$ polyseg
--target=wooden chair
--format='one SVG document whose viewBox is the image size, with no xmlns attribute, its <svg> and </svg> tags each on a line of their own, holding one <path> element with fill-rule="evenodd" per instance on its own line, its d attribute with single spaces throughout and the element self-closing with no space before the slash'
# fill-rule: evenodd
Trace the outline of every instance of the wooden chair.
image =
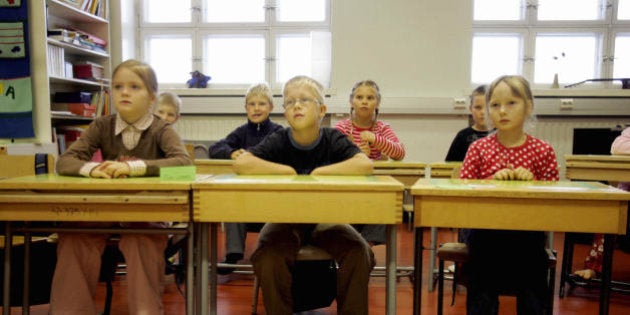
<svg viewBox="0 0 630 315">
<path fill-rule="evenodd" d="M 0 179 L 7 178 L 32 175 L 49 173 L 53 173 L 54 169 L 54 155 L 40 153 L 31 155 L 9 155 L 0 153 L 0 164 L 5 166 L 5 167 L 0 168 Z M 0 151 L 1 153 L 6 151 Z"/>
</svg>

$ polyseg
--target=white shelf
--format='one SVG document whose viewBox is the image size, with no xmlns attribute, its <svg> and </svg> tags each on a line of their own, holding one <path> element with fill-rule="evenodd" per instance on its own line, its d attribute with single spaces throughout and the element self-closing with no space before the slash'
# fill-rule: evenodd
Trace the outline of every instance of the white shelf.
<svg viewBox="0 0 630 315">
<path fill-rule="evenodd" d="M 109 24 L 108 20 L 100 17 L 78 9 L 62 1 L 52 0 L 47 0 L 46 3 L 48 6 L 48 15 L 61 16 L 65 19 L 73 22 L 82 23 L 96 23 Z"/>
<path fill-rule="evenodd" d="M 48 38 L 47 41 L 50 44 L 58 46 L 64 48 L 66 52 L 71 53 L 77 55 L 90 56 L 104 58 L 109 58 L 109 54 L 90 49 L 79 46 L 50 38 Z"/>
</svg>

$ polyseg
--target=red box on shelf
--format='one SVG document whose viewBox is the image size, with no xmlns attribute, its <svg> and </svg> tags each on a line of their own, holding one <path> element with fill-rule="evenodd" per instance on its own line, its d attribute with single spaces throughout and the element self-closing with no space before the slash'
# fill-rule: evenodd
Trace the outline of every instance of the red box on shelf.
<svg viewBox="0 0 630 315">
<path fill-rule="evenodd" d="M 76 115 L 87 117 L 94 117 L 96 111 L 96 107 L 97 106 L 86 103 L 68 103 L 67 105 L 70 112 Z"/>
<path fill-rule="evenodd" d="M 95 80 L 99 80 L 103 78 L 103 67 L 95 64 L 87 63 L 89 64 L 73 64 L 73 73 L 75 78 L 82 79 Z"/>
</svg>

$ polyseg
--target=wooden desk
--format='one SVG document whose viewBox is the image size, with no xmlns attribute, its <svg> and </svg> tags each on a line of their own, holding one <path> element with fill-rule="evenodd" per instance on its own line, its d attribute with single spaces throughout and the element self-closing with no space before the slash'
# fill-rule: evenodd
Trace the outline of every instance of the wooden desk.
<svg viewBox="0 0 630 315">
<path fill-rule="evenodd" d="M 419 179 L 425 177 L 425 173 L 426 163 L 405 161 L 374 161 L 374 168 L 373 175 L 387 175 L 391 176 L 402 183 L 408 189 Z"/>
<path fill-rule="evenodd" d="M 624 234 L 626 230 L 627 207 L 630 194 L 621 190 L 595 182 L 571 182 L 567 181 L 553 182 L 472 180 L 450 179 L 425 179 L 419 181 L 412 187 L 411 192 L 414 197 L 416 212 L 414 226 L 418 228 L 429 226 L 434 227 L 476 228 L 522 230 L 605 233 L 611 240 L 614 234 Z M 414 314 L 420 314 L 421 292 L 422 249 L 423 239 L 422 233 L 415 232 L 415 255 Z M 609 281 L 612 261 L 612 243 L 607 240 L 605 245 L 604 270 L 608 270 L 608 275 L 604 275 Z M 600 297 L 600 314 L 604 315 L 608 313 L 608 301 L 609 293 L 603 286 Z"/>
<path fill-rule="evenodd" d="M 80 221 L 103 222 L 161 222 L 168 221 L 191 222 L 190 181 L 162 181 L 156 177 L 117 179 L 104 179 L 50 175 L 38 175 L 0 180 L 0 221 L 8 221 L 6 233 L 7 249 L 11 248 L 12 233 L 9 221 Z M 193 237 L 188 238 L 188 258 L 191 263 L 187 267 L 187 276 L 186 287 L 187 292 L 193 292 L 193 276 L 192 261 Z M 5 257 L 5 269 L 3 305 L 9 305 L 10 271 L 10 256 L 8 253 Z M 151 233 L 186 234 L 192 232 L 192 224 L 189 224 L 188 230 L 176 229 L 155 229 Z M 118 233 L 133 232 L 127 229 L 95 229 L 90 231 L 105 233 L 109 231 Z M 187 298 L 187 313 L 192 314 L 192 293 Z M 10 307 L 3 307 L 4 314 L 9 314 Z"/>
<path fill-rule="evenodd" d="M 565 155 L 566 171 L 566 178 L 572 180 L 580 180 L 603 181 L 607 182 L 612 185 L 622 181 L 626 182 L 630 181 L 630 155 Z M 564 298 L 565 292 L 565 285 L 571 273 L 573 262 L 573 256 L 574 236 L 570 234 L 565 235 L 561 273 L 559 289 L 559 295 Z M 629 285 L 624 282 L 616 282 L 621 287 Z M 610 291 L 616 291 L 614 284 Z"/>
<path fill-rule="evenodd" d="M 565 155 L 566 171 L 566 178 L 573 180 L 582 180 L 605 181 L 613 182 L 630 181 L 630 155 Z"/>
<path fill-rule="evenodd" d="M 211 236 L 210 256 L 211 314 L 216 314 L 217 223 L 223 222 L 325 223 L 340 223 L 387 224 L 388 235 L 386 253 L 387 289 L 387 314 L 395 314 L 396 224 L 402 222 L 402 213 L 403 185 L 389 176 L 311 176 L 307 175 L 287 176 L 274 175 L 260 176 L 226 175 L 201 177 L 192 185 L 194 202 L 193 221 L 201 223 L 201 233 L 200 249 L 207 249 L 207 234 L 209 225 Z M 200 271 L 198 284 L 203 291 L 208 289 L 208 258 L 207 253 L 200 253 Z M 207 314 L 207 303 L 203 299 L 201 307 L 201 314 Z M 208 296 L 202 292 L 202 299 Z"/>
<path fill-rule="evenodd" d="M 453 174 L 454 169 L 461 166 L 461 162 L 434 162 L 429 164 L 429 178 L 451 178 Z"/>
<path fill-rule="evenodd" d="M 195 159 L 194 163 L 197 169 L 197 174 L 215 174 L 213 175 L 222 174 L 233 174 L 234 172 L 232 168 L 233 162 L 235 160 L 227 159 Z"/>
</svg>

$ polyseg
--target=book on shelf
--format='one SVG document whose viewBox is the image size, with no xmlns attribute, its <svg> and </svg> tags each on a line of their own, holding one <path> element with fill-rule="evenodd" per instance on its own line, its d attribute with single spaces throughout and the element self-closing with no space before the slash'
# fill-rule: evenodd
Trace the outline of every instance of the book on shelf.
<svg viewBox="0 0 630 315">
<path fill-rule="evenodd" d="M 69 26 L 66 26 L 58 28 L 52 28 L 47 31 L 47 37 L 63 42 L 84 48 L 97 51 L 102 53 L 106 53 L 107 41 L 100 37 L 84 31 L 73 28 Z"/>
<path fill-rule="evenodd" d="M 65 58 L 64 51 L 63 47 L 55 46 L 57 45 L 47 44 L 47 51 L 49 58 L 47 64 L 47 68 L 49 75 L 54 76 L 61 77 L 65 77 Z"/>
</svg>

